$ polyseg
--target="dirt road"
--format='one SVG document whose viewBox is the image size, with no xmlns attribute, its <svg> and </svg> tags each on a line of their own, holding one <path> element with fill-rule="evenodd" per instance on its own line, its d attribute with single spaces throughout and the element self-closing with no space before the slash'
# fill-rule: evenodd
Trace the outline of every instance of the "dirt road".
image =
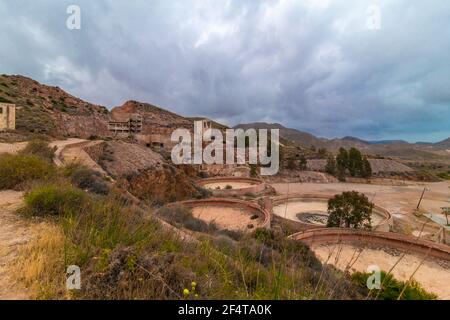
<svg viewBox="0 0 450 320">
<path fill-rule="evenodd" d="M 83 149 L 85 147 L 92 146 L 103 142 L 101 141 L 93 141 L 76 138 L 69 138 L 65 140 L 58 140 L 50 142 L 50 147 L 56 147 L 54 162 L 56 166 L 62 166 L 66 163 L 75 161 L 80 163 L 107 176 L 107 173 L 94 161 L 91 158 Z M 27 142 L 21 142 L 17 143 L 0 143 L 0 153 L 9 153 L 14 154 L 22 150 L 27 144 Z"/>
</svg>

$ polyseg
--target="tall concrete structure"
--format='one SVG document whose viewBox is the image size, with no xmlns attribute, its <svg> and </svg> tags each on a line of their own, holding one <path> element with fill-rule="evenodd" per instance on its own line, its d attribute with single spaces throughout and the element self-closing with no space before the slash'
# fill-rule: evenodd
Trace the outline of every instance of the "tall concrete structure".
<svg viewBox="0 0 450 320">
<path fill-rule="evenodd" d="M 13 104 L 0 103 L 0 130 L 4 130 L 9 129 L 14 130 L 15 128 L 16 106 Z"/>
</svg>

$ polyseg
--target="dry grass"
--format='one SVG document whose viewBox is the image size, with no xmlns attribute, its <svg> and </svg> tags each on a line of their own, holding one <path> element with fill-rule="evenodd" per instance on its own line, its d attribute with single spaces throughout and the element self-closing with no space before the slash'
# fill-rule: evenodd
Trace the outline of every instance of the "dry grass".
<svg viewBox="0 0 450 320">
<path fill-rule="evenodd" d="M 49 223 L 44 223 L 39 227 L 38 236 L 20 250 L 19 255 L 13 266 L 13 278 L 23 283 L 32 293 L 31 299 L 43 299 L 66 298 L 70 297 L 69 293 L 65 290 L 65 263 L 64 259 L 65 237 L 61 228 L 57 225 Z"/>
</svg>

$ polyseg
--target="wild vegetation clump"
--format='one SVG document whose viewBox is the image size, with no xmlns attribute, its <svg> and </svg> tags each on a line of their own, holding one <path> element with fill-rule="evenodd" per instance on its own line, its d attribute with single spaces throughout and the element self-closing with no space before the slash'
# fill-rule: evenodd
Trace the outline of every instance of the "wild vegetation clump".
<svg viewBox="0 0 450 320">
<path fill-rule="evenodd" d="M 24 213 L 31 216 L 58 216 L 70 213 L 74 213 L 79 210 L 82 210 L 83 206 L 86 205 L 87 196 L 84 192 L 70 185 L 62 185 L 50 184 L 36 187 L 25 195 L 25 208 L 21 211 Z"/>
<path fill-rule="evenodd" d="M 44 160 L 45 160 L 51 164 L 55 156 L 55 152 L 56 148 L 52 147 L 50 147 L 48 142 L 43 140 L 37 139 L 29 141 L 26 146 L 20 153 L 20 154 L 25 155 L 33 155 L 39 157 Z"/>
<path fill-rule="evenodd" d="M 392 274 L 388 274 L 382 270 L 380 277 L 381 289 L 373 289 L 367 293 L 372 298 L 383 300 L 432 300 L 437 299 L 436 295 L 428 292 L 422 288 L 420 284 L 413 280 L 409 282 L 400 281 L 394 278 Z M 367 280 L 372 274 L 368 273 L 354 272 L 351 277 L 361 288 L 365 288 L 367 291 Z"/>
<path fill-rule="evenodd" d="M 110 189 L 109 183 L 103 178 L 99 172 L 88 168 L 80 164 L 76 163 L 73 163 L 65 167 L 64 174 L 69 177 L 72 183 L 79 188 L 96 194 L 102 195 L 106 195 L 109 193 Z"/>
<path fill-rule="evenodd" d="M 436 175 L 440 178 L 444 180 L 450 180 L 450 171 L 445 171 L 447 172 L 440 172 Z"/>
<path fill-rule="evenodd" d="M 20 189 L 24 187 L 24 183 L 36 180 L 48 180 L 54 177 L 56 172 L 54 167 L 46 161 L 39 157 L 34 155 L 14 155 L 6 154 L 4 155 L 0 155 L 0 189 Z"/>
</svg>

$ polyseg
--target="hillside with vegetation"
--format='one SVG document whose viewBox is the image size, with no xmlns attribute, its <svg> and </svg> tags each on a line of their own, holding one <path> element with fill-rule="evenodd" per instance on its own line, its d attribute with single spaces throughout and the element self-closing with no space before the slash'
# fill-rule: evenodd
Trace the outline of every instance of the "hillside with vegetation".
<svg viewBox="0 0 450 320">
<path fill-rule="evenodd" d="M 15 104 L 17 108 L 16 117 L 16 126 L 17 130 L 25 133 L 30 133 L 45 134 L 55 136 L 67 136 L 88 137 L 91 135 L 107 135 L 107 123 L 109 116 L 109 112 L 105 107 L 89 103 L 71 95 L 58 87 L 44 85 L 32 79 L 18 75 L 0 75 L 0 102 Z"/>
<path fill-rule="evenodd" d="M 345 275 L 330 267 L 321 264 L 307 246 L 296 241 L 286 239 L 284 234 L 274 231 L 259 229 L 250 234 L 226 233 L 193 217 L 186 208 L 167 208 L 165 214 L 153 215 L 154 209 L 145 202 L 133 201 L 126 197 L 107 180 L 102 180 L 97 174 L 82 166 L 74 164 L 58 168 L 51 163 L 52 149 L 41 142 L 32 142 L 40 145 L 39 152 L 33 146 L 17 155 L 0 155 L 0 189 L 16 189 L 25 191 L 24 205 L 16 213 L 31 222 L 37 219 L 46 224 L 45 236 L 38 237 L 25 248 L 15 266 L 17 279 L 32 289 L 34 298 L 55 299 L 288 299 L 334 298 L 355 299 L 364 297 L 365 291 Z M 83 286 L 81 291 L 66 292 L 64 278 L 66 265 L 79 265 L 82 271 Z"/>
</svg>

